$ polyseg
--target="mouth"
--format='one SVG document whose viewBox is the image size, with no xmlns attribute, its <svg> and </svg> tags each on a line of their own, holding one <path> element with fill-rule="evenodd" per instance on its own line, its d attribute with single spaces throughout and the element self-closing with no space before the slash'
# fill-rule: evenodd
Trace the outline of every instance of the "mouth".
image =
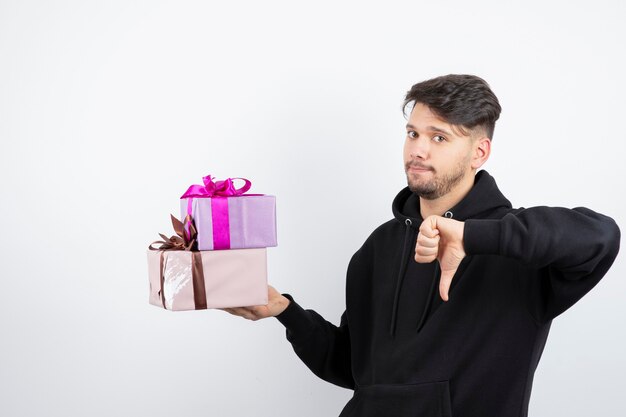
<svg viewBox="0 0 626 417">
<path fill-rule="evenodd" d="M 409 169 L 407 169 L 411 172 L 422 173 L 427 172 L 432 170 L 431 168 L 420 166 L 409 166 Z"/>
</svg>

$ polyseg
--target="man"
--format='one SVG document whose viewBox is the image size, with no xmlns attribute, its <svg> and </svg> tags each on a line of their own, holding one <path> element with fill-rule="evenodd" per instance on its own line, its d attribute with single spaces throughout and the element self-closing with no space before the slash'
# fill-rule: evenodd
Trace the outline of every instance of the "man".
<svg viewBox="0 0 626 417">
<path fill-rule="evenodd" d="M 280 294 L 270 286 L 268 305 L 225 310 L 252 320 L 274 316 L 286 327 L 286 336 L 296 353 L 315 374 L 329 382 L 355 391 L 339 417 L 424 417 L 447 416 L 480 417 L 526 417 L 533 379 L 553 319 L 589 292 L 609 269 L 619 250 L 620 231 L 612 219 L 583 207 L 571 209 L 553 207 L 513 208 L 486 171 L 475 172 L 488 160 L 496 121 L 502 109 L 486 81 L 472 75 L 447 75 L 418 83 L 407 92 L 403 106 L 412 105 L 404 148 L 404 165 L 409 185 L 398 193 L 392 204 L 394 218 L 375 229 L 349 262 L 346 286 L 346 308 L 337 327 L 312 310 L 305 310 L 288 294 Z"/>
</svg>

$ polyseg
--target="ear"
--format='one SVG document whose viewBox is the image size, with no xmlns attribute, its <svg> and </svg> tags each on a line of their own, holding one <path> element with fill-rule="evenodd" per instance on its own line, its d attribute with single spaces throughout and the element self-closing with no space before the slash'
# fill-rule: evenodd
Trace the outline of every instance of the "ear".
<svg viewBox="0 0 626 417">
<path fill-rule="evenodd" d="M 473 145 L 473 154 L 471 162 L 471 166 L 473 169 L 477 169 L 481 167 L 485 163 L 489 157 L 491 148 L 491 142 L 490 138 L 482 136 L 476 139 Z"/>
</svg>

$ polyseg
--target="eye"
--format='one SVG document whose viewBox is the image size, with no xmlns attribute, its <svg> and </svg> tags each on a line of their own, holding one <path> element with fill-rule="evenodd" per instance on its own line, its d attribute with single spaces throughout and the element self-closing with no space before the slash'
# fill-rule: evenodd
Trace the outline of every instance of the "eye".
<svg viewBox="0 0 626 417">
<path fill-rule="evenodd" d="M 433 140 L 438 143 L 440 143 L 446 141 L 446 138 L 440 135 L 437 135 L 433 137 Z"/>
<path fill-rule="evenodd" d="M 411 131 L 407 131 L 407 136 L 412 137 L 410 138 L 414 138 L 417 136 L 412 135 L 416 133 L 415 131 L 409 130 Z"/>
</svg>

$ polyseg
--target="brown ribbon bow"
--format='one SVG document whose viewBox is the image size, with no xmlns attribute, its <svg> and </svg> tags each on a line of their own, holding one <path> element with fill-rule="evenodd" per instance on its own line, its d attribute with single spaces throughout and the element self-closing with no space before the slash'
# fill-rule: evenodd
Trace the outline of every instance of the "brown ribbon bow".
<svg viewBox="0 0 626 417">
<path fill-rule="evenodd" d="M 168 238 L 166 235 L 159 233 L 159 236 L 164 240 L 153 242 L 148 248 L 152 250 L 182 250 L 193 251 L 197 250 L 197 241 L 196 243 L 197 232 L 192 218 L 189 214 L 185 218 L 184 223 L 182 222 L 172 215 L 170 215 L 173 227 L 176 233 L 177 234 Z M 189 238 L 186 238 L 185 229 L 189 229 Z M 151 246 L 155 244 L 161 244 L 157 249 Z"/>
<path fill-rule="evenodd" d="M 207 309 L 206 295 L 204 282 L 204 278 L 201 255 L 197 248 L 197 232 L 191 215 L 186 216 L 183 223 L 172 215 L 170 215 L 173 226 L 176 234 L 168 238 L 165 234 L 158 233 L 163 240 L 153 242 L 149 247 L 150 250 L 157 250 L 161 251 L 160 258 L 160 294 L 163 307 L 166 309 L 164 293 L 164 267 L 165 261 L 164 257 L 165 251 L 172 250 L 181 250 L 190 251 L 192 255 L 192 279 L 194 294 L 195 310 Z M 156 244 L 160 244 L 160 247 L 152 247 Z"/>
</svg>

